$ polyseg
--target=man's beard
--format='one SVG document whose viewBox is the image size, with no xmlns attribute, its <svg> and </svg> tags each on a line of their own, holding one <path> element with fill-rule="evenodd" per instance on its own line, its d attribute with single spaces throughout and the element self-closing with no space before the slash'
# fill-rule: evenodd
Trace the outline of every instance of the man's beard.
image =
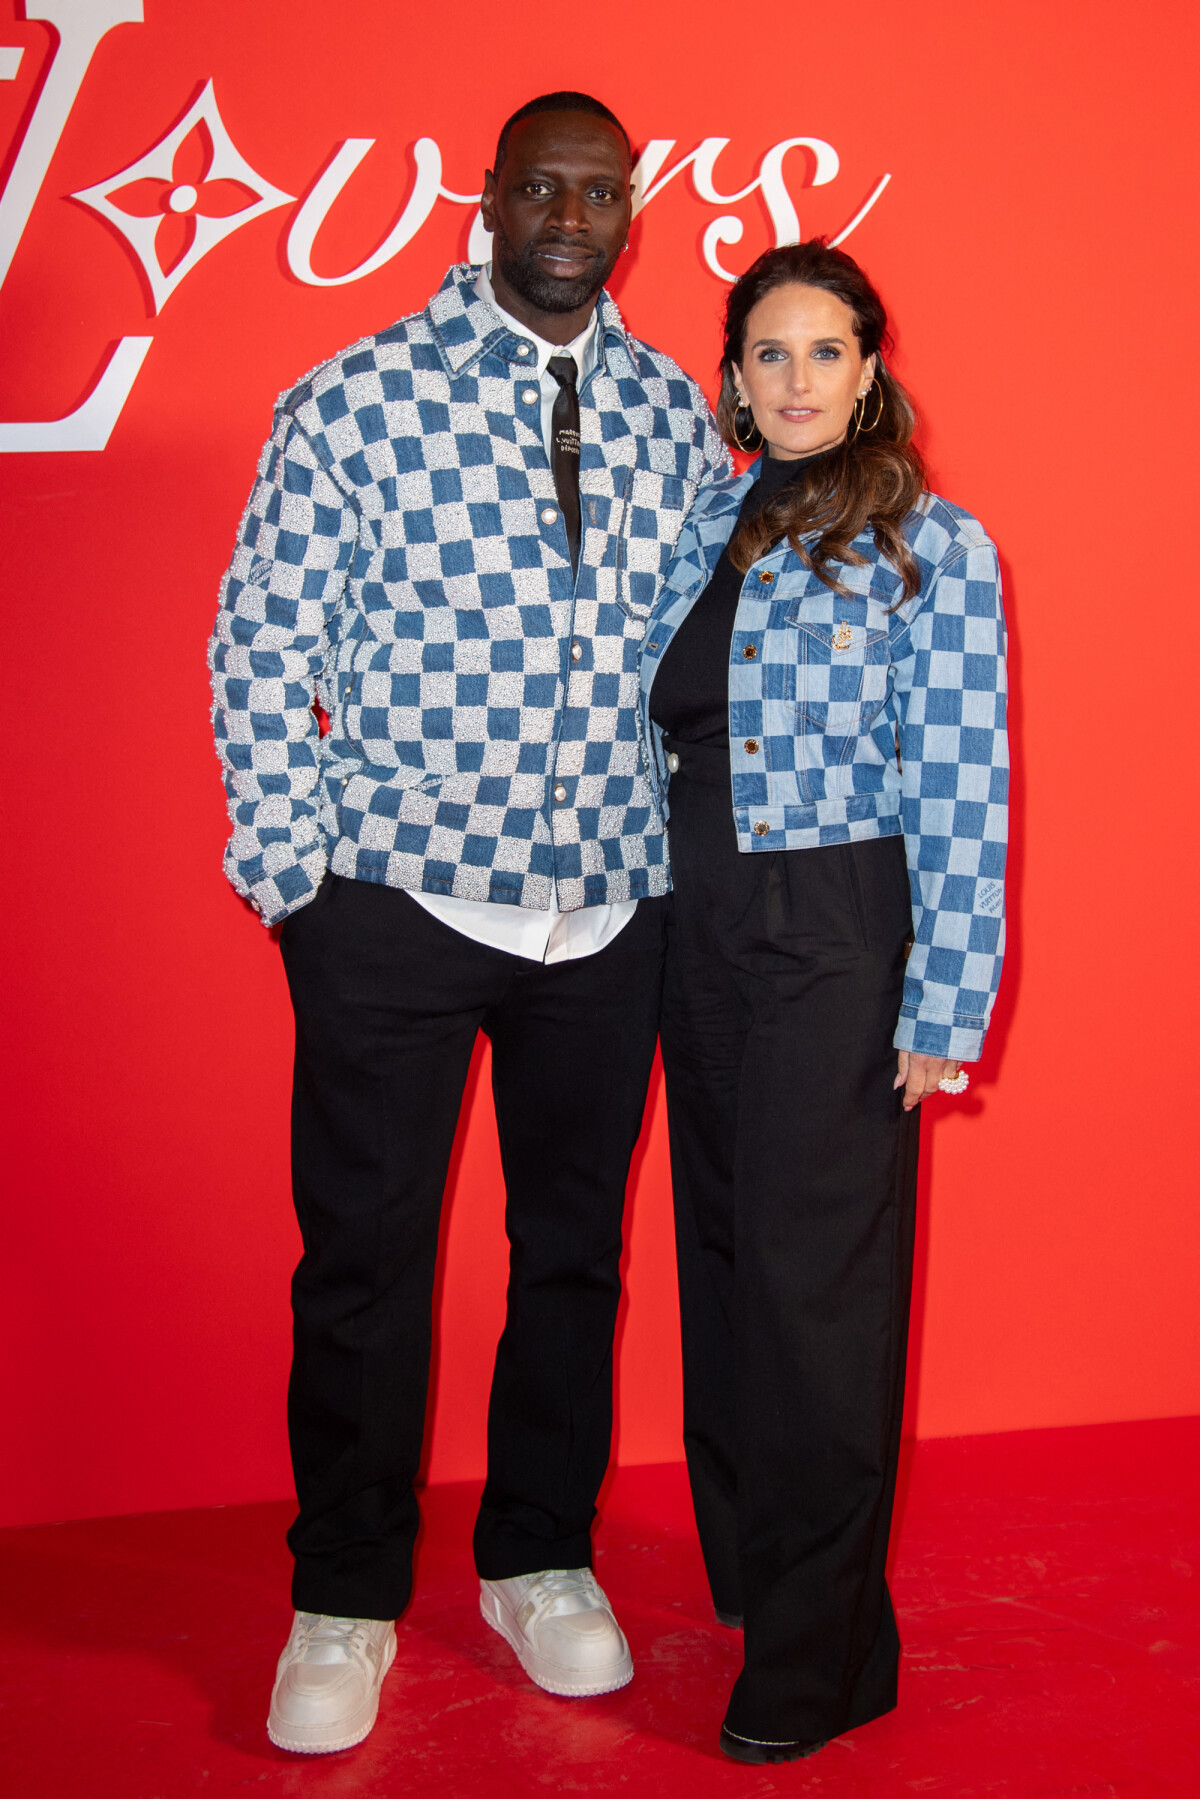
<svg viewBox="0 0 1200 1799">
<path fill-rule="evenodd" d="M 593 267 L 576 277 L 568 279 L 549 276 L 542 272 L 533 261 L 534 251 L 566 240 L 553 238 L 527 243 L 523 250 L 517 252 L 498 229 L 493 236 L 493 253 L 499 270 L 510 287 L 532 306 L 545 313 L 565 314 L 577 311 L 598 294 L 615 266 L 617 252 L 608 258 L 598 251 Z"/>
</svg>

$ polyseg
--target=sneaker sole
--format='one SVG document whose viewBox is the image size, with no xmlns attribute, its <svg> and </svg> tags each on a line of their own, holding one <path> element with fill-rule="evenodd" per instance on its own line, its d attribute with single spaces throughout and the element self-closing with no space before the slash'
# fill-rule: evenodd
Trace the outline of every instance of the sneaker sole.
<svg viewBox="0 0 1200 1799">
<path fill-rule="evenodd" d="M 377 1719 L 382 1683 L 395 1659 L 397 1645 L 394 1632 L 385 1653 L 379 1677 L 369 1698 L 359 1710 L 337 1726 L 310 1726 L 292 1725 L 276 1720 L 273 1709 L 267 1723 L 267 1736 L 275 1746 L 293 1753 L 306 1754 L 327 1754 L 354 1747 L 369 1735 Z M 339 1733 L 335 1740 L 327 1740 L 329 1731 L 336 1728 Z"/>
<path fill-rule="evenodd" d="M 619 1690 L 633 1679 L 634 1666 L 627 1648 L 623 1657 L 610 1675 L 599 1678 L 581 1675 L 575 1680 L 566 1679 L 559 1664 L 547 1663 L 529 1647 L 519 1633 L 511 1631 L 502 1619 L 494 1615 L 481 1593 L 479 1610 L 485 1622 L 508 1643 L 528 1677 L 543 1690 L 556 1696 L 575 1697 L 592 1697 Z"/>
</svg>

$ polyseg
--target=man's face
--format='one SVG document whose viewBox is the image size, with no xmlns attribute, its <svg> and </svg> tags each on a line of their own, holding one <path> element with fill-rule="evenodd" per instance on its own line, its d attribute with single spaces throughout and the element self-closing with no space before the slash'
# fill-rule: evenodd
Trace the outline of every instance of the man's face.
<svg viewBox="0 0 1200 1799">
<path fill-rule="evenodd" d="M 590 303 L 608 279 L 627 236 L 631 216 L 630 157 L 622 132 L 603 119 L 585 113 L 555 112 L 532 115 L 513 126 L 500 174 L 486 173 L 482 209 L 484 225 L 493 233 L 494 273 L 539 312 L 567 315 Z"/>
</svg>

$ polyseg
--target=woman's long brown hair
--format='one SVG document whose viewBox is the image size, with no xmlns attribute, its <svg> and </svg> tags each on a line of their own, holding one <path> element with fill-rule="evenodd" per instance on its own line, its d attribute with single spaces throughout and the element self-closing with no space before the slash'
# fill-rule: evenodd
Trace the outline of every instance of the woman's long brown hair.
<svg viewBox="0 0 1200 1799">
<path fill-rule="evenodd" d="M 838 296 L 850 310 L 862 357 L 876 356 L 874 384 L 866 398 L 862 420 L 869 423 L 882 400 L 877 425 L 856 435 L 853 421 L 846 442 L 775 496 L 754 519 L 738 527 L 730 546 L 730 558 L 741 573 L 785 536 L 796 554 L 831 588 L 842 591 L 832 565 L 864 561 L 851 547 L 854 537 L 870 526 L 877 549 L 892 562 L 903 580 L 903 600 L 919 591 L 920 575 L 901 528 L 925 489 L 924 467 L 911 441 L 915 420 L 909 396 L 884 364 L 882 351 L 889 346 L 886 312 L 874 288 L 852 257 L 818 239 L 765 252 L 732 287 L 727 301 L 717 420 L 726 443 L 738 444 L 733 428 L 738 407 L 733 365 L 742 365 L 748 315 L 769 292 L 789 284 L 816 287 Z M 806 546 L 801 539 L 815 533 L 816 541 Z"/>
</svg>

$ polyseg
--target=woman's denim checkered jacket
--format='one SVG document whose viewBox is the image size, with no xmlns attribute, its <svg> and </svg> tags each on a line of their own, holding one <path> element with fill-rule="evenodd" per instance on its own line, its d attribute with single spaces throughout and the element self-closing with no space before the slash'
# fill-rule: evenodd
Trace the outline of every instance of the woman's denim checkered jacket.
<svg viewBox="0 0 1200 1799">
<path fill-rule="evenodd" d="M 309 902 L 325 871 L 405 888 L 546 909 L 554 883 L 562 910 L 662 893 L 669 885 L 662 821 L 651 787 L 648 748 L 639 731 L 637 654 L 660 579 L 701 481 L 729 464 L 701 390 L 669 359 L 629 335 L 609 297 L 599 299 L 600 359 L 580 388 L 582 549 L 577 581 L 542 439 L 534 350 L 473 292 L 478 269 L 455 266 L 427 308 L 326 363 L 281 400 L 225 583 L 211 650 L 215 732 L 233 824 L 225 870 L 270 924 Z M 330 717 L 328 736 L 319 737 L 314 696 Z"/>
<path fill-rule="evenodd" d="M 928 494 L 904 527 L 922 578 L 918 594 L 897 606 L 903 583 L 866 532 L 853 541 L 862 565 L 838 565 L 839 595 L 812 573 L 785 541 L 753 564 L 743 582 L 731 647 L 729 681 L 733 813 L 741 851 L 767 854 L 904 833 L 912 891 L 914 934 L 895 1045 L 926 1054 L 972 1060 L 979 1057 L 999 980 L 1003 952 L 1008 780 L 1004 619 L 996 548 L 967 512 Z M 646 634 L 642 678 L 642 727 L 655 748 L 655 785 L 665 813 L 668 777 L 661 732 L 649 721 L 650 692 L 661 658 L 711 576 L 758 465 L 739 478 L 719 478 L 701 493 L 680 538 Z"/>
</svg>

